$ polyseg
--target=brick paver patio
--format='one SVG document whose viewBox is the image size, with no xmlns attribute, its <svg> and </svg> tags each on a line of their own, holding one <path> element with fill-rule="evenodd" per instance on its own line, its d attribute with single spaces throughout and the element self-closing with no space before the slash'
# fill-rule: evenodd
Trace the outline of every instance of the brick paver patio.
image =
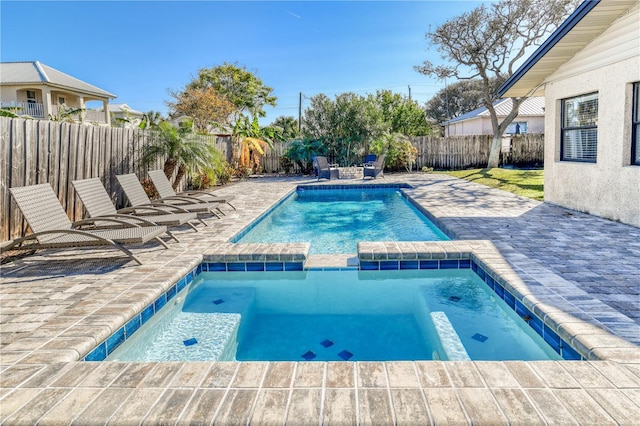
<svg viewBox="0 0 640 426">
<path fill-rule="evenodd" d="M 640 416 L 640 349 L 630 344 L 640 344 L 640 229 L 523 198 L 472 183 L 436 174 L 387 175 L 383 182 L 406 182 L 414 186 L 406 192 L 460 240 L 490 240 L 530 290 L 551 297 L 574 317 L 611 332 L 611 360 L 518 362 L 223 362 L 169 363 L 87 362 L 79 360 L 175 281 L 201 262 L 203 252 L 225 242 L 300 183 L 316 182 L 308 178 L 256 178 L 219 189 L 221 194 L 236 194 L 236 209 L 197 234 L 187 229 L 176 231 L 181 243 L 170 243 L 169 251 L 153 245 L 134 249 L 144 266 L 124 261 L 111 249 L 82 251 L 82 260 L 65 250 L 43 252 L 3 266 L 0 287 L 0 421 L 4 424 L 136 424 L 140 423 L 293 424 L 404 424 L 455 423 L 492 424 L 524 423 L 635 424 Z M 333 262 L 346 265 L 348 256 L 323 256 L 308 260 L 316 266 Z M 357 179 L 330 183 L 361 184 Z"/>
</svg>

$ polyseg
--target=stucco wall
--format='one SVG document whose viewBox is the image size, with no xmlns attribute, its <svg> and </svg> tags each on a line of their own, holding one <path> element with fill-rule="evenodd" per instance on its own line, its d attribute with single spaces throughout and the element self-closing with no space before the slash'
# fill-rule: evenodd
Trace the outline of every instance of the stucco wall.
<svg viewBox="0 0 640 426">
<path fill-rule="evenodd" d="M 568 77 L 558 74 L 550 76 L 545 87 L 546 106 L 545 139 L 545 178 L 544 185 L 545 201 L 588 213 L 640 227 L 640 166 L 631 166 L 631 130 L 632 98 L 631 83 L 640 81 L 640 54 L 630 58 Z M 598 91 L 598 122 L 597 163 L 586 163 L 560 161 L 560 150 L 561 100 L 566 98 Z M 562 67 L 571 67 L 571 60 Z"/>
<path fill-rule="evenodd" d="M 446 136 L 469 135 L 493 134 L 493 130 L 490 118 L 485 116 L 449 124 L 446 129 Z M 527 122 L 528 129 L 526 133 L 544 133 L 544 129 L 545 121 L 544 117 L 528 116 L 517 116 L 512 122 Z M 503 117 L 499 117 L 499 121 L 503 119 Z"/>
</svg>

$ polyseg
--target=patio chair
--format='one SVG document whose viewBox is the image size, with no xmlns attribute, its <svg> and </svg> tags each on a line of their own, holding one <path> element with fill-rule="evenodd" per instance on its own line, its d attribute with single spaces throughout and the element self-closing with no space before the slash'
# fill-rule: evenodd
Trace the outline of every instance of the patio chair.
<svg viewBox="0 0 640 426">
<path fill-rule="evenodd" d="M 15 240 L 4 248 L 4 250 L 27 250 L 71 248 L 101 246 L 111 246 L 121 251 L 130 259 L 141 265 L 142 263 L 123 245 L 134 244 L 143 244 L 153 240 L 158 242 L 165 248 L 169 248 L 159 236 L 167 232 L 167 228 L 163 226 L 139 226 L 114 218 L 88 219 L 77 221 L 72 223 L 64 210 L 52 188 L 49 184 L 38 184 L 30 186 L 10 188 L 9 190 L 33 233 Z M 103 229 L 81 228 L 93 226 L 98 222 L 103 223 L 108 222 L 119 224 L 119 228 Z"/>
<path fill-rule="evenodd" d="M 169 199 L 172 197 L 178 197 L 194 202 L 214 202 L 227 204 L 235 210 L 235 207 L 229 202 L 235 198 L 230 196 L 220 197 L 212 193 L 204 191 L 185 191 L 178 193 L 175 192 L 172 187 L 170 182 L 162 170 L 155 170 L 147 172 L 157 190 L 160 197 L 164 199 Z"/>
<path fill-rule="evenodd" d="M 184 200 L 173 198 L 175 197 L 162 198 L 151 201 L 145 191 L 135 174 L 127 174 L 125 175 L 117 175 L 116 177 L 126 196 L 129 202 L 132 207 L 144 207 L 148 206 L 172 208 L 178 208 L 185 212 L 197 213 L 199 216 L 204 215 L 212 215 L 220 219 L 221 212 L 219 208 L 219 203 L 188 203 Z"/>
<path fill-rule="evenodd" d="M 330 180 L 336 178 L 334 179 L 339 179 L 339 171 L 337 167 L 334 167 L 328 163 L 327 158 L 323 156 L 317 156 L 315 160 L 318 168 L 318 172 L 317 179 L 319 180 L 325 178 Z"/>
<path fill-rule="evenodd" d="M 367 177 L 378 178 L 376 177 L 380 176 L 384 178 L 384 164 L 386 156 L 384 153 L 377 158 L 375 162 L 370 165 L 365 165 L 363 168 L 363 179 Z"/>
<path fill-rule="evenodd" d="M 126 221 L 144 226 L 144 222 L 154 225 L 163 225 L 169 227 L 181 226 L 186 224 L 197 232 L 199 231 L 191 221 L 198 221 L 204 224 L 202 220 L 197 218 L 196 213 L 186 212 L 171 212 L 159 207 L 146 206 L 142 207 L 132 207 L 116 210 L 105 188 L 99 178 L 92 178 L 88 179 L 71 181 L 90 218 L 111 217 L 119 218 Z"/>
<path fill-rule="evenodd" d="M 377 155 L 375 154 L 369 154 L 365 156 L 364 166 L 371 166 L 376 161 L 377 157 Z"/>
</svg>

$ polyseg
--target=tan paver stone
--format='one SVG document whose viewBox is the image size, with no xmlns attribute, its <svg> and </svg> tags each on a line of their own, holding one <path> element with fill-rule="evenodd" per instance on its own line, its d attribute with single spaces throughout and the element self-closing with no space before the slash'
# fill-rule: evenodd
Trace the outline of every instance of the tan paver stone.
<svg viewBox="0 0 640 426">
<path fill-rule="evenodd" d="M 262 385 L 263 388 L 290 388 L 292 383 L 294 368 L 296 364 L 292 362 L 271 362 L 268 366 Z"/>
<path fill-rule="evenodd" d="M 112 383 L 111 386 L 126 387 L 138 387 L 139 385 L 149 372 L 155 367 L 156 363 L 148 362 L 137 362 L 133 363 L 118 363 L 125 367 Z M 113 370 L 117 370 L 116 366 Z"/>
<path fill-rule="evenodd" d="M 139 383 L 139 387 L 167 387 L 177 373 L 182 367 L 183 363 L 177 362 L 158 362 Z"/>
<path fill-rule="evenodd" d="M 91 374 L 86 375 L 82 380 L 78 386 L 85 387 L 107 387 L 122 375 L 131 365 L 126 363 L 118 362 L 86 362 L 86 364 L 93 365 L 94 369 Z M 128 387 L 134 387 L 138 384 L 131 385 L 127 383 L 128 376 L 124 376 L 122 380 L 119 382 L 119 386 Z M 67 375 L 75 373 L 70 371 Z"/>
<path fill-rule="evenodd" d="M 257 390 L 253 389 L 230 389 L 226 395 L 214 420 L 214 425 L 234 425 L 247 424 L 248 421 L 252 413 L 251 409 L 253 406 L 257 396 Z"/>
<path fill-rule="evenodd" d="M 358 387 L 382 387 L 386 388 L 388 385 L 384 364 L 380 362 L 357 362 L 358 379 Z"/>
<path fill-rule="evenodd" d="M 477 369 L 473 363 L 457 361 L 450 361 L 443 363 L 448 373 L 454 387 L 462 388 L 467 387 L 486 387 Z"/>
<path fill-rule="evenodd" d="M 312 424 L 319 424 L 321 415 L 322 389 L 317 389 L 295 388 L 291 391 L 289 406 L 285 422 L 285 424 L 291 425 Z"/>
<path fill-rule="evenodd" d="M 475 364 L 488 387 L 493 388 L 511 388 L 518 387 L 519 383 L 504 363 L 492 361 L 488 362 L 475 362 Z"/>
<path fill-rule="evenodd" d="M 596 361 L 590 363 L 618 388 L 640 388 L 640 377 L 639 377 L 632 373 L 623 365 L 607 361 Z"/>
<path fill-rule="evenodd" d="M 72 424 L 76 425 L 99 424 L 104 424 L 118 411 L 120 406 L 127 400 L 132 393 L 134 389 L 126 388 L 106 388 L 103 392 L 98 395 L 93 402 L 86 406 L 84 410 L 73 420 Z"/>
<path fill-rule="evenodd" d="M 108 425 L 117 425 L 128 426 L 134 424 L 140 424 L 146 416 L 149 411 L 159 399 L 165 389 L 159 388 L 140 388 L 133 389 L 128 399 L 126 399 L 108 421 Z"/>
<path fill-rule="evenodd" d="M 506 389 L 500 388 L 491 390 L 502 411 L 509 420 L 510 424 L 517 425 L 542 425 L 546 424 L 539 415 L 533 405 L 523 391 L 519 389 Z"/>
<path fill-rule="evenodd" d="M 455 425 L 468 424 L 469 422 L 456 395 L 456 391 L 452 389 L 442 388 L 426 388 L 424 392 L 425 397 L 430 414 L 434 424 L 446 424 Z"/>
<path fill-rule="evenodd" d="M 161 396 L 156 404 L 151 409 L 148 413 L 143 422 L 146 425 L 175 424 L 195 393 L 194 389 L 167 389 Z"/>
<path fill-rule="evenodd" d="M 79 355 L 77 351 L 68 349 L 48 350 L 40 349 L 40 350 L 33 352 L 20 360 L 21 363 L 26 364 L 46 364 L 54 362 L 71 362 L 79 360 Z"/>
<path fill-rule="evenodd" d="M 549 389 L 525 389 L 524 391 L 533 402 L 545 421 L 549 424 L 554 424 L 578 425 L 577 421 L 555 395 Z"/>
<path fill-rule="evenodd" d="M 236 362 L 214 362 L 209 371 L 205 376 L 200 386 L 210 388 L 225 388 L 229 387 L 240 364 Z"/>
<path fill-rule="evenodd" d="M 189 362 L 187 363 L 183 363 L 182 367 L 174 376 L 170 386 L 173 387 L 198 387 L 205 377 L 211 367 L 212 363 L 208 362 Z"/>
<path fill-rule="evenodd" d="M 19 364 L 7 368 L 2 371 L 0 386 L 8 388 L 15 388 L 35 375 L 45 368 L 43 365 L 25 365 Z"/>
<path fill-rule="evenodd" d="M 568 409 L 580 424 L 615 425 L 616 423 L 598 403 L 583 389 L 556 389 L 553 392 L 558 398 Z"/>
<path fill-rule="evenodd" d="M 354 371 L 356 364 L 352 362 L 327 362 L 326 381 L 326 388 L 355 388 Z"/>
<path fill-rule="evenodd" d="M 522 388 L 544 388 L 545 386 L 543 381 L 526 362 L 518 361 L 509 361 L 504 363 L 509 370 Z"/>
<path fill-rule="evenodd" d="M 25 337 L 11 343 L 2 348 L 3 350 L 14 351 L 33 351 L 43 346 L 50 341 L 50 337 L 39 337 L 35 338 L 31 337 Z"/>
<path fill-rule="evenodd" d="M 572 377 L 570 373 L 561 366 L 559 362 L 553 361 L 537 361 L 529 363 L 529 366 L 533 368 L 539 377 L 540 376 L 547 386 L 551 388 L 578 388 L 580 387 L 577 381 Z"/>
<path fill-rule="evenodd" d="M 3 424 L 12 425 L 28 425 L 35 424 L 37 420 L 54 406 L 71 391 L 69 389 L 45 389 L 39 393 L 25 405 L 24 405 L 13 414 L 6 418 Z M 4 405 L 4 401 L 0 405 Z"/>
<path fill-rule="evenodd" d="M 43 389 L 27 388 L 29 389 L 18 389 L 14 390 L 9 394 L 3 397 L 0 401 L 0 423 L 5 424 L 5 420 L 23 406 L 34 399 Z"/>
<path fill-rule="evenodd" d="M 263 389 L 259 391 L 256 402 L 250 422 L 251 424 L 262 425 L 282 425 L 287 411 L 287 405 L 289 397 L 289 389 Z"/>
<path fill-rule="evenodd" d="M 358 396 L 359 416 L 360 424 L 376 426 L 383 425 L 394 425 L 393 411 L 391 407 L 391 403 L 389 397 L 389 393 L 387 389 L 361 388 L 358 391 Z"/>
<path fill-rule="evenodd" d="M 67 364 L 71 366 L 58 378 L 49 386 L 56 387 L 74 387 L 79 385 L 83 381 L 87 379 L 101 364 L 92 362 L 75 362 Z"/>
<path fill-rule="evenodd" d="M 566 369 L 583 388 L 613 388 L 614 386 L 611 381 L 605 378 L 591 363 L 585 362 L 577 362 L 565 362 L 561 363 L 561 366 Z"/>
<path fill-rule="evenodd" d="M 180 423 L 196 426 L 197 425 L 208 425 L 212 422 L 220 403 L 224 397 L 225 391 L 220 389 L 198 389 L 188 405 L 180 419 Z"/>
<path fill-rule="evenodd" d="M 99 388 L 76 388 L 64 397 L 60 403 L 55 406 L 39 419 L 38 425 L 68 425 L 75 415 L 79 413 L 95 399 L 103 390 Z"/>
<path fill-rule="evenodd" d="M 488 389 L 478 389 L 464 388 L 458 390 L 458 395 L 467 414 L 473 424 L 482 424 L 493 425 L 508 424 L 508 420 L 505 416 L 493 397 L 492 392 Z"/>
<path fill-rule="evenodd" d="M 594 400 L 598 402 L 617 423 L 623 425 L 632 425 L 637 424 L 640 417 L 640 398 L 635 403 L 621 391 L 613 389 L 588 389 L 587 391 Z"/>
<path fill-rule="evenodd" d="M 391 389 L 390 391 L 395 417 L 395 421 L 397 425 L 405 425 L 426 424 L 430 423 L 430 419 L 422 391 L 419 389 Z"/>
<path fill-rule="evenodd" d="M 325 393 L 323 419 L 323 423 L 329 425 L 341 425 L 348 426 L 357 424 L 356 399 L 356 393 L 354 389 L 337 389 L 326 389 Z"/>
<path fill-rule="evenodd" d="M 30 353 L 27 351 L 7 351 L 3 350 L 0 354 L 0 366 L 7 366 L 12 365 L 19 361 Z M 4 342 L 5 341 L 4 337 L 0 333 L 0 341 Z"/>
<path fill-rule="evenodd" d="M 415 388 L 420 387 L 420 383 L 416 374 L 416 370 L 413 362 L 388 362 L 384 364 L 386 367 L 390 387 L 407 388 Z"/>
<path fill-rule="evenodd" d="M 298 388 L 311 387 L 322 387 L 324 383 L 325 367 L 327 363 L 321 362 L 299 362 L 297 365 L 293 386 Z"/>
<path fill-rule="evenodd" d="M 415 363 L 421 383 L 424 388 L 441 387 L 451 387 L 452 385 L 443 363 L 436 361 L 428 361 L 424 362 L 417 362 Z"/>
<path fill-rule="evenodd" d="M 34 376 L 29 380 L 21 385 L 21 387 L 38 387 L 42 388 L 45 387 L 55 380 L 59 378 L 74 366 L 74 363 L 57 363 L 48 365 L 42 369 L 39 373 Z"/>
<path fill-rule="evenodd" d="M 235 377 L 231 385 L 234 388 L 258 388 L 262 382 L 265 371 L 269 363 L 261 362 L 245 362 L 240 364 Z"/>
</svg>

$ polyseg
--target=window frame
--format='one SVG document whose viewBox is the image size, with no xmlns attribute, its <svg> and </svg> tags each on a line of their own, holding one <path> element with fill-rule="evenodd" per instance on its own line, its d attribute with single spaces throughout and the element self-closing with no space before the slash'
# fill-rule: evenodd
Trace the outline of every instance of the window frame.
<svg viewBox="0 0 640 426">
<path fill-rule="evenodd" d="M 598 90 L 593 92 L 585 93 L 570 97 L 561 99 L 560 130 L 560 161 L 567 162 L 592 163 L 593 164 L 597 163 L 597 145 L 598 147 L 597 132 L 598 127 L 596 115 L 596 124 L 584 126 L 573 126 L 565 127 L 565 103 L 574 99 L 594 95 L 598 95 L 598 115 L 599 113 L 599 94 Z M 589 130 L 594 128 L 596 131 L 596 153 L 595 158 L 591 159 L 572 158 L 568 158 L 564 156 L 565 148 L 565 131 L 572 130 Z"/>
<path fill-rule="evenodd" d="M 631 165 L 640 166 L 640 115 L 640 82 L 634 82 L 632 85 L 632 108 L 631 123 L 632 127 L 631 132 Z"/>
</svg>

